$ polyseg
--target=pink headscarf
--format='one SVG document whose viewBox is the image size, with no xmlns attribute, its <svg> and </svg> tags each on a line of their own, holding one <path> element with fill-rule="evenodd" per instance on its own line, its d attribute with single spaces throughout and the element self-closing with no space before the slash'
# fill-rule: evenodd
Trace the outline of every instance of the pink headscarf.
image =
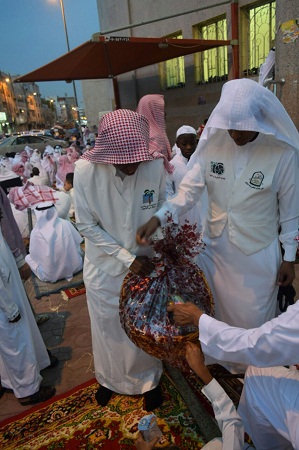
<svg viewBox="0 0 299 450">
<path fill-rule="evenodd" d="M 23 177 L 24 175 L 25 168 L 24 163 L 25 162 L 20 162 L 18 163 L 13 165 L 12 167 L 12 171 L 16 173 L 18 176 Z"/>
<path fill-rule="evenodd" d="M 149 125 L 147 119 L 143 116 L 130 110 L 124 109 L 117 110 L 106 114 L 101 118 L 98 129 L 98 136 L 96 140 L 94 148 L 85 152 L 82 158 L 94 163 L 111 164 L 128 164 L 145 161 L 155 160 L 155 156 L 149 153 Z"/>
<path fill-rule="evenodd" d="M 28 161 L 28 155 L 26 151 L 24 149 L 21 153 L 21 162 L 25 163 L 26 162 Z"/>
<path fill-rule="evenodd" d="M 56 178 L 63 186 L 67 173 L 73 173 L 75 168 L 75 164 L 74 163 L 71 159 L 71 155 L 63 155 L 59 158 L 56 176 Z"/>
<path fill-rule="evenodd" d="M 68 147 L 66 150 L 67 155 L 69 156 L 71 161 L 74 162 L 80 158 L 80 154 L 79 153 L 76 149 L 75 147 Z"/>
<path fill-rule="evenodd" d="M 171 158 L 171 148 L 166 132 L 165 117 L 164 96 L 159 94 L 149 94 L 141 98 L 138 104 L 136 111 L 140 114 L 142 114 L 148 119 L 150 127 L 150 143 L 149 150 L 151 154 L 157 153 L 162 153 L 168 162 Z M 167 171 L 172 173 L 171 167 L 173 167 L 168 165 Z"/>
</svg>

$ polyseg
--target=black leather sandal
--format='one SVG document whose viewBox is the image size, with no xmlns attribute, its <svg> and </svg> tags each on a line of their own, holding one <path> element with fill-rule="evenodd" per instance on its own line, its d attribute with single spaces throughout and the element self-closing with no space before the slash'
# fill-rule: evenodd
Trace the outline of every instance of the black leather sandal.
<svg viewBox="0 0 299 450">
<path fill-rule="evenodd" d="M 35 405 L 35 404 L 43 402 L 49 399 L 55 395 L 56 391 L 55 387 L 49 386 L 40 386 L 40 387 L 39 391 L 32 395 L 27 397 L 21 398 L 19 399 L 19 403 L 24 406 L 31 405 Z"/>
</svg>

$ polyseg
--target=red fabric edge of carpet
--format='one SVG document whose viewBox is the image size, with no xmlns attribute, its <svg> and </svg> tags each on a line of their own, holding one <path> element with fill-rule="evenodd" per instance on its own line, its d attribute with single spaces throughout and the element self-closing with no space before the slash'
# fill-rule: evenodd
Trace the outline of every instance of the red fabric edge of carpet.
<svg viewBox="0 0 299 450">
<path fill-rule="evenodd" d="M 30 408 L 25 410 L 25 411 L 4 420 L 0 422 L 0 427 L 1 427 L 18 420 L 24 418 L 25 416 L 37 411 L 41 410 L 46 407 L 56 402 L 57 401 L 67 397 L 78 391 L 95 383 L 98 383 L 96 379 L 92 377 L 92 379 L 81 384 L 63 393 L 56 395 L 50 399 L 39 404 L 35 405 Z"/>
</svg>

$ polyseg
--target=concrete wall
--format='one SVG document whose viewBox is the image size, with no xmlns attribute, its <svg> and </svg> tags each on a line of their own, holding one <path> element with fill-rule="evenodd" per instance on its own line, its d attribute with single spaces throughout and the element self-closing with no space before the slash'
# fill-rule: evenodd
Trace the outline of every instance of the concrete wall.
<svg viewBox="0 0 299 450">
<path fill-rule="evenodd" d="M 285 84 L 282 86 L 278 86 L 278 95 L 295 124 L 298 130 L 299 128 L 299 48 L 299 36 L 295 41 L 288 43 L 283 43 L 283 35 L 281 30 L 278 30 L 276 38 L 276 59 L 279 63 L 276 69 L 276 79 L 285 79 Z M 289 0 L 287 1 L 277 1 L 277 29 L 280 24 L 293 19 L 299 19 L 299 0 Z"/>
<path fill-rule="evenodd" d="M 186 38 L 193 38 L 192 26 L 225 14 L 227 19 L 228 31 L 228 39 L 231 38 L 231 1 L 219 6 L 210 8 L 211 0 L 153 0 L 97 0 L 101 32 L 157 19 L 162 17 L 163 20 L 109 33 L 109 35 L 143 37 L 157 37 L 179 32 Z M 139 100 L 143 95 L 151 93 L 161 93 L 165 96 L 167 129 L 170 140 L 173 144 L 176 129 L 183 124 L 188 124 L 197 128 L 210 113 L 217 102 L 219 98 L 223 82 L 219 82 L 197 85 L 194 80 L 194 55 L 185 56 L 186 82 L 185 87 L 169 90 L 161 90 L 158 73 L 158 65 L 149 66 L 117 77 L 122 108 L 135 109 Z M 299 89 L 298 84 L 299 50 L 299 38 L 291 44 L 283 44 L 279 24 L 288 20 L 299 17 L 299 0 L 277 0 L 277 8 L 276 27 L 277 31 L 276 42 L 276 79 L 284 78 L 286 81 L 284 86 L 277 85 L 277 95 L 284 105 L 298 128 Z M 87 116 L 94 118 L 95 113 L 89 114 L 89 101 L 93 102 L 93 111 L 106 109 L 106 104 L 112 105 L 113 92 L 110 80 L 104 85 L 105 81 L 96 82 L 106 87 L 98 88 L 93 85 L 94 92 L 89 95 L 83 87 L 83 92 Z M 244 47 L 246 35 L 242 29 L 242 13 L 245 6 L 262 3 L 249 0 L 239 0 L 238 5 L 239 9 L 240 47 L 244 51 L 240 53 L 240 68 L 242 72 L 246 61 L 246 51 Z M 232 50 L 229 46 L 229 78 L 232 78 Z M 164 18 L 178 13 L 189 12 L 198 8 L 207 8 L 200 11 L 181 15 L 177 17 Z M 213 4 L 218 4 L 223 2 L 215 0 Z"/>
<path fill-rule="evenodd" d="M 144 95 L 151 93 L 162 93 L 165 97 L 167 130 L 172 143 L 177 129 L 183 124 L 188 124 L 197 128 L 209 114 L 219 99 L 222 83 L 216 83 L 212 86 L 205 85 L 199 86 L 195 84 L 194 79 L 193 54 L 185 57 L 186 83 L 185 87 L 172 90 L 161 91 L 158 73 L 158 65 L 149 66 L 117 77 L 121 104 L 122 108 L 136 109 L 139 99 Z M 194 10 L 209 5 L 209 1 L 188 0 L 182 3 L 181 0 L 153 0 L 149 2 L 145 0 L 97 0 L 101 33 L 103 32 L 125 26 L 168 16 L 185 11 Z M 224 13 L 230 14 L 230 2 L 228 1 L 224 6 L 205 10 L 172 18 L 149 24 L 110 33 L 110 35 L 144 37 L 158 37 L 178 32 L 182 33 L 184 38 L 193 38 L 192 25 L 207 20 Z M 103 79 L 94 82 L 82 81 L 82 88 L 88 123 L 94 122 L 97 110 L 107 109 L 105 105 L 113 105 L 113 90 L 111 90 L 111 80 L 108 88 Z M 206 99 L 206 105 L 198 105 L 199 96 Z"/>
<path fill-rule="evenodd" d="M 112 82 L 109 78 L 108 80 L 85 80 L 82 84 L 82 91 L 84 100 L 85 108 L 85 112 L 87 119 L 88 126 L 91 127 L 98 126 L 99 120 L 99 112 L 104 111 L 112 111 L 114 108 L 114 96 Z"/>
</svg>

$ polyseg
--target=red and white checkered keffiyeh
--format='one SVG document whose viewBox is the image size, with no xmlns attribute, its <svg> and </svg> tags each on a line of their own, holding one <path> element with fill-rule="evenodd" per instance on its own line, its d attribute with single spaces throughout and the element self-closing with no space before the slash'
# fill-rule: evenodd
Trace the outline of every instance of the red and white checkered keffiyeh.
<svg viewBox="0 0 299 450">
<path fill-rule="evenodd" d="M 9 192 L 8 197 L 10 202 L 14 204 L 17 210 L 24 210 L 28 208 L 34 208 L 37 206 L 43 206 L 51 204 L 55 204 L 59 199 L 56 195 L 56 191 L 47 186 L 43 185 L 34 185 L 28 182 L 24 186 L 18 187 L 12 187 Z"/>
<path fill-rule="evenodd" d="M 159 94 L 150 94 L 143 96 L 140 100 L 136 111 L 144 116 L 148 119 L 150 127 L 150 145 L 149 150 L 151 154 L 162 153 L 166 158 L 168 162 L 171 158 L 171 147 L 166 133 L 165 114 L 164 96 Z"/>
<path fill-rule="evenodd" d="M 82 157 L 93 163 L 112 164 L 129 164 L 156 159 L 149 152 L 149 125 L 147 119 L 143 116 L 133 111 L 124 109 L 117 110 L 106 114 L 101 118 L 98 129 L 98 136 L 96 139 L 94 148 L 85 152 Z"/>
</svg>

